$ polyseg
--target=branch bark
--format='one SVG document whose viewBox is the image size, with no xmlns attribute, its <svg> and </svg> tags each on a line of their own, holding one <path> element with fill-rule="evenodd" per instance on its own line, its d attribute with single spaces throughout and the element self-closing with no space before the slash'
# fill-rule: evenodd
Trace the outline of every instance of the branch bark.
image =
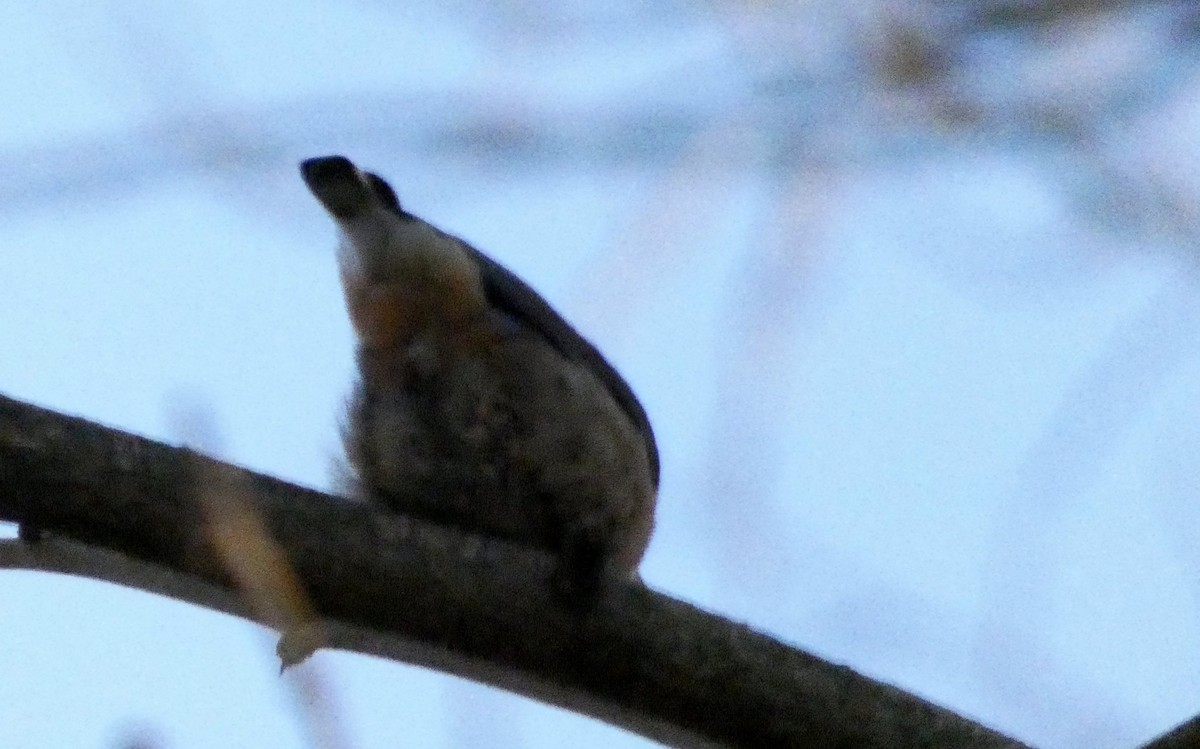
<svg viewBox="0 0 1200 749">
<path fill-rule="evenodd" d="M 1140 747 L 1140 749 L 1194 749 L 1200 745 L 1200 714 L 1177 726 Z"/>
<path fill-rule="evenodd" d="M 330 646 L 435 668 L 593 716 L 669 745 L 680 747 L 897 747 L 1016 748 L 1024 745 L 909 694 L 820 659 L 738 624 L 637 585 L 609 585 L 588 615 L 577 617 L 557 606 L 549 591 L 553 560 L 538 551 L 394 515 L 220 463 L 193 453 L 0 396 L 0 519 L 21 523 L 24 537 L 48 534 L 38 542 L 12 540 L 0 544 L 0 565 L 56 571 L 119 583 L 252 619 L 205 532 L 196 496 L 196 475 L 235 475 L 250 497 L 275 543 L 283 550 L 324 622 Z"/>
</svg>

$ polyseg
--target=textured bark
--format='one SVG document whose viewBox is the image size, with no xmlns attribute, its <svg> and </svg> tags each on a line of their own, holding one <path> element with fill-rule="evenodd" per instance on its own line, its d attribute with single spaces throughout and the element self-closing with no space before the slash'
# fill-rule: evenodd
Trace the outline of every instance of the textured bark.
<svg viewBox="0 0 1200 749">
<path fill-rule="evenodd" d="M 1143 745 L 1140 749 L 1195 749 L 1200 746 L 1200 716 L 1196 716 Z"/>
<path fill-rule="evenodd" d="M 222 476 L 249 498 L 271 538 L 289 562 L 327 628 L 329 646 L 426 665 L 590 715 L 673 746 L 778 747 L 1018 747 L 1023 745 L 907 693 L 820 659 L 738 624 L 640 586 L 613 583 L 602 590 L 593 608 L 583 617 L 562 609 L 549 592 L 553 560 L 541 552 L 393 515 L 213 461 L 190 452 L 0 397 L 0 519 L 22 523 L 23 539 L 0 544 L 0 565 L 52 570 L 117 582 L 251 618 L 253 606 L 242 602 L 212 542 L 197 499 L 198 476 Z"/>
</svg>

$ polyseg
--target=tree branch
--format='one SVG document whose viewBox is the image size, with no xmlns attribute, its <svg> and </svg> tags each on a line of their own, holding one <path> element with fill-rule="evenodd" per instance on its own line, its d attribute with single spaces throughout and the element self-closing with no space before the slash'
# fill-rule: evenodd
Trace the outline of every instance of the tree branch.
<svg viewBox="0 0 1200 749">
<path fill-rule="evenodd" d="M 1145 744 L 1139 749 L 1194 749 L 1200 745 L 1200 716 L 1195 716 Z"/>
<path fill-rule="evenodd" d="M 275 543 L 283 550 L 327 627 L 330 646 L 439 669 L 596 717 L 674 747 L 1019 747 L 1024 745 L 903 692 L 817 658 L 738 624 L 637 585 L 611 585 L 602 591 L 594 609 L 581 619 L 557 606 L 549 591 L 554 560 L 537 551 L 388 513 L 219 463 L 192 453 L 0 396 L 0 518 L 21 523 L 26 538 L 46 530 L 47 538 L 31 543 L 15 540 L 0 544 L 0 565 L 49 570 L 116 582 L 252 619 L 206 534 L 196 493 L 195 475 L 232 475 L 243 485 Z"/>
</svg>

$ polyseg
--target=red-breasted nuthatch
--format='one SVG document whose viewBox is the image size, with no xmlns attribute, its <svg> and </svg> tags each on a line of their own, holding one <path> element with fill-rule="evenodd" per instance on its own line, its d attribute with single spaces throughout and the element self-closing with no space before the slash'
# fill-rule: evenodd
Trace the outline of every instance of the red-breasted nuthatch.
<svg viewBox="0 0 1200 749">
<path fill-rule="evenodd" d="M 340 228 L 338 259 L 349 314 L 358 337 L 359 383 L 352 398 L 344 443 L 361 495 L 379 506 L 552 550 L 559 558 L 558 582 L 567 593 L 588 593 L 606 573 L 633 578 L 651 535 L 659 474 L 658 450 L 647 416 L 630 387 L 599 352 L 526 283 L 480 251 L 404 210 L 391 187 L 377 175 L 360 171 L 344 156 L 308 159 L 300 165 L 303 179 Z"/>
</svg>

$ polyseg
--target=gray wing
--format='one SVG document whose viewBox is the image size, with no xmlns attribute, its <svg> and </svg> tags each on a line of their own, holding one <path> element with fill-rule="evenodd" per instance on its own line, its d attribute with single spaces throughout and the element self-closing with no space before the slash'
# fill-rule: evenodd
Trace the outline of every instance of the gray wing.
<svg viewBox="0 0 1200 749">
<path fill-rule="evenodd" d="M 490 303 L 542 335 L 566 358 L 582 362 L 597 375 L 643 436 L 654 486 L 659 486 L 660 462 L 654 434 L 646 413 L 630 386 L 594 346 L 584 338 L 531 287 L 509 270 L 468 243 L 461 242 L 480 263 L 485 292 Z"/>
</svg>

